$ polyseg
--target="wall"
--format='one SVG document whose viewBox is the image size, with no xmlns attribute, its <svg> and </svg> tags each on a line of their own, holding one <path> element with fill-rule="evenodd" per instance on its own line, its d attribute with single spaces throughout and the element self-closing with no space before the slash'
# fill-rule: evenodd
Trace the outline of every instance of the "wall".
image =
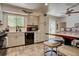
<svg viewBox="0 0 79 59">
<path fill-rule="evenodd" d="M 74 27 L 75 22 L 76 23 L 79 23 L 79 14 L 72 14 L 71 16 L 67 16 L 65 20 L 66 20 L 67 24 L 67 27 Z"/>
<path fill-rule="evenodd" d="M 62 19 L 62 22 L 67 22 L 67 27 L 74 27 L 75 22 L 76 23 L 79 23 L 79 13 L 74 14 L 70 14 L 72 15 L 70 16 L 65 15 L 66 9 L 72 6 L 73 5 L 75 4 L 73 3 L 69 3 L 71 4 L 65 3 L 50 3 L 48 6 L 48 14 L 59 17 L 61 17 L 61 18 L 60 22 Z M 79 11 L 79 5 L 75 6 L 77 7 L 71 8 L 75 10 L 73 11 Z M 64 14 L 64 18 L 63 16 Z"/>
<path fill-rule="evenodd" d="M 75 22 L 76 23 L 79 23 L 79 14 L 71 14 L 71 16 L 62 17 L 60 21 L 62 22 L 66 22 L 66 27 L 69 28 L 74 27 Z"/>
</svg>

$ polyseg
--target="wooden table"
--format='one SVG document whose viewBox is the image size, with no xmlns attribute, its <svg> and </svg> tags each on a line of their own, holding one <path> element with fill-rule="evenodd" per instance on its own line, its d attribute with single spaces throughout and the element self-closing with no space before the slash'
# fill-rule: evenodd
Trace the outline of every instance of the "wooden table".
<svg viewBox="0 0 79 59">
<path fill-rule="evenodd" d="M 60 47 L 59 46 L 58 51 L 59 55 L 66 56 L 79 56 L 79 48 L 74 47 L 66 45 L 64 45 Z"/>
<path fill-rule="evenodd" d="M 63 37 L 65 41 L 64 44 L 67 45 L 71 45 L 71 41 L 74 39 L 79 39 L 79 33 L 75 33 L 67 32 L 58 32 L 60 33 L 49 34 L 51 33 L 47 33 L 45 34 L 52 35 L 62 37 Z"/>
</svg>

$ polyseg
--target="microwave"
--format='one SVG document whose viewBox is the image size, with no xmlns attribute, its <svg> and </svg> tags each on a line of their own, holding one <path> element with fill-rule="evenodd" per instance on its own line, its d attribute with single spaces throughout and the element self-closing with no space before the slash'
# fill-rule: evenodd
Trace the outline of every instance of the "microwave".
<svg viewBox="0 0 79 59">
<path fill-rule="evenodd" d="M 28 27 L 27 26 L 27 31 L 37 31 L 38 29 L 38 25 L 32 25 Z"/>
</svg>

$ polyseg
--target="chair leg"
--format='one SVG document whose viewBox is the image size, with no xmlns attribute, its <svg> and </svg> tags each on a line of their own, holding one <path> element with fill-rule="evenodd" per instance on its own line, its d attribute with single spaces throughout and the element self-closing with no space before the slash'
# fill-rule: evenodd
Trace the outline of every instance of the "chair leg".
<svg viewBox="0 0 79 59">
<path fill-rule="evenodd" d="M 57 48 L 56 46 L 56 53 L 58 56 Z"/>
<path fill-rule="evenodd" d="M 46 56 L 45 53 L 45 44 L 44 47 L 44 56 Z"/>
<path fill-rule="evenodd" d="M 50 49 L 52 49 L 51 52 L 51 57 L 53 54 L 53 48 Z"/>
</svg>

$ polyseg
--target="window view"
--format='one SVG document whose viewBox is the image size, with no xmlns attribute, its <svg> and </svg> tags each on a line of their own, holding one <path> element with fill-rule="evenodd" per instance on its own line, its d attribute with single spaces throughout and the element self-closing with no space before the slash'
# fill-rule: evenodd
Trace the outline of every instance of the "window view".
<svg viewBox="0 0 79 59">
<path fill-rule="evenodd" d="M 24 30 L 24 17 L 22 16 L 16 15 L 8 14 L 8 25 L 9 29 L 11 32 L 22 31 Z"/>
<path fill-rule="evenodd" d="M 12 15 L 8 15 L 8 26 L 11 27 L 16 27 L 16 16 Z"/>
<path fill-rule="evenodd" d="M 24 18 L 25 17 L 21 16 L 16 15 L 18 16 L 14 15 L 8 15 L 8 26 L 10 27 L 14 27 L 19 26 L 24 27 Z"/>
<path fill-rule="evenodd" d="M 17 16 L 16 25 L 22 27 L 24 27 L 24 17 L 20 16 Z"/>
</svg>

